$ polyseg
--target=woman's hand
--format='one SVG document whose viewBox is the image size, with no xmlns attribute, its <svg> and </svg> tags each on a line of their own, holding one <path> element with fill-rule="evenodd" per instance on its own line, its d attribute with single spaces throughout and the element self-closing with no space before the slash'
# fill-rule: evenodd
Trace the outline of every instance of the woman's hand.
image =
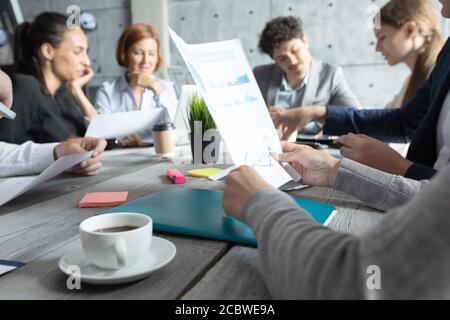
<svg viewBox="0 0 450 320">
<path fill-rule="evenodd" d="M 245 205 L 254 194 L 259 191 L 265 189 L 270 189 L 273 187 L 262 179 L 260 175 L 251 167 L 247 166 L 241 166 L 241 167 L 233 171 L 229 174 L 225 188 L 224 187 L 223 201 L 222 205 L 227 214 L 237 219 L 242 220 L 242 211 Z"/>
<path fill-rule="evenodd" d="M 65 84 L 66 88 L 78 106 L 80 110 L 85 118 L 90 120 L 98 114 L 98 113 L 92 104 L 86 96 L 82 88 L 93 78 L 94 74 L 93 70 L 89 67 L 85 69 L 85 74 L 81 77 L 77 79 L 68 81 Z"/>
<path fill-rule="evenodd" d="M 367 136 L 365 135 L 348 134 L 339 138 L 336 142 L 342 144 L 341 153 L 343 156 L 371 167 L 388 173 L 404 176 L 409 167 L 412 165 L 412 162 L 404 158 L 403 156 L 383 142 Z"/>
<path fill-rule="evenodd" d="M 71 80 L 66 82 L 65 85 L 69 92 L 74 93 L 78 90 L 82 90 L 83 87 L 93 78 L 95 74 L 93 70 L 92 69 L 88 67 L 85 71 L 84 75 L 77 79 Z"/>
<path fill-rule="evenodd" d="M 278 156 L 278 160 L 281 162 L 286 162 L 291 164 L 303 178 L 302 182 L 307 185 L 326 187 L 331 187 L 334 181 L 337 171 L 340 166 L 341 162 L 327 153 L 314 149 L 308 146 L 284 142 L 282 142 L 283 153 Z"/>
<path fill-rule="evenodd" d="M 118 144 L 120 148 L 129 148 L 138 147 L 141 141 L 141 138 L 137 135 L 130 135 L 126 137 L 118 140 Z"/>
<path fill-rule="evenodd" d="M 159 96 L 163 93 L 163 88 L 161 84 L 157 80 L 152 77 L 145 74 L 139 73 L 132 73 L 128 75 L 129 84 L 133 87 L 137 86 L 148 89 L 152 90 L 155 96 Z"/>
<path fill-rule="evenodd" d="M 107 143 L 104 139 L 86 137 L 84 138 L 73 138 L 63 142 L 57 145 L 54 150 L 54 156 L 55 160 L 56 160 L 64 156 L 71 155 L 88 151 L 93 151 L 92 157 L 89 159 L 82 162 L 69 170 L 68 172 L 83 175 L 90 176 L 94 176 L 98 174 L 101 168 L 101 159 Z"/>
</svg>

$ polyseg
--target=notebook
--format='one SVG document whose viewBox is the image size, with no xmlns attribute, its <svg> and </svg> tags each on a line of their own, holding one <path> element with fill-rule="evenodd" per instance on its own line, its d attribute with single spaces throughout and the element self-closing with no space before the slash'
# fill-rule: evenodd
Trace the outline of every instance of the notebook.
<svg viewBox="0 0 450 320">
<path fill-rule="evenodd" d="M 153 228 L 157 231 L 186 235 L 217 240 L 221 240 L 253 246 L 257 245 L 256 239 L 248 225 L 226 215 L 222 207 L 222 192 L 213 190 L 176 188 L 171 189 L 150 195 L 121 206 L 103 211 L 97 214 L 125 212 L 141 213 L 150 216 L 153 221 Z M 336 212 L 336 207 L 314 201 L 296 198 L 295 201 L 310 214 L 320 224 L 327 225 L 331 220 Z"/>
</svg>

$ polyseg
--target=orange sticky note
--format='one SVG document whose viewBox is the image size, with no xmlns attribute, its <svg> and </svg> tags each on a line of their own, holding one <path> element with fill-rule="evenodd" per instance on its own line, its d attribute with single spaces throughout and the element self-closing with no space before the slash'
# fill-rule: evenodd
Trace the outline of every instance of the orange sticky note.
<svg viewBox="0 0 450 320">
<path fill-rule="evenodd" d="M 123 204 L 127 201 L 128 192 L 100 192 L 96 193 L 89 193 L 84 196 L 81 200 L 79 204 L 79 208 L 100 207 L 112 207 L 117 206 Z"/>
</svg>

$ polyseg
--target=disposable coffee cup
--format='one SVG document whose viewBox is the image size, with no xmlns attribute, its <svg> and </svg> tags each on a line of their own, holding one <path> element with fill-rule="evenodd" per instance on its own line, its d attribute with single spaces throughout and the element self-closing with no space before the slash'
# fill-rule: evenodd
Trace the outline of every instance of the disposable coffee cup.
<svg viewBox="0 0 450 320">
<path fill-rule="evenodd" d="M 168 123 L 157 124 L 153 129 L 152 135 L 154 142 L 155 150 L 156 154 L 160 155 L 164 155 L 172 153 L 175 149 L 175 127 L 173 123 L 167 122 Z"/>
<path fill-rule="evenodd" d="M 152 219 L 146 215 L 135 213 L 115 213 L 96 216 L 85 220 L 80 225 L 80 234 L 82 247 L 85 255 L 89 262 L 103 269 L 114 270 L 135 265 L 141 259 L 147 255 L 151 245 L 153 230 Z"/>
</svg>

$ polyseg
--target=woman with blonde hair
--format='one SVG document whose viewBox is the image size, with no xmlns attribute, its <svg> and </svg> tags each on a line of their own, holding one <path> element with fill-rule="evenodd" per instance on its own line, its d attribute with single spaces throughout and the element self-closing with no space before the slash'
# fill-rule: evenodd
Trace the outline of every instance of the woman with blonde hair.
<svg viewBox="0 0 450 320">
<path fill-rule="evenodd" d="M 437 57 L 443 46 L 444 42 L 439 31 L 439 21 L 435 9 L 429 0 L 391 0 L 380 10 L 379 14 L 380 26 L 375 28 L 375 35 L 377 39 L 377 43 L 376 50 L 384 56 L 389 65 L 394 66 L 404 62 L 411 71 L 411 74 L 406 80 L 401 90 L 395 98 L 385 107 L 390 108 L 398 108 L 402 106 L 411 99 L 414 93 L 426 80 L 434 67 Z"/>
<path fill-rule="evenodd" d="M 380 24 L 379 28 L 375 28 L 375 35 L 377 39 L 377 43 L 376 50 L 382 54 L 390 66 L 394 66 L 404 62 L 407 65 L 411 72 L 410 76 L 406 79 L 399 93 L 387 104 L 386 108 L 399 108 L 411 99 L 416 90 L 426 81 L 434 67 L 437 57 L 442 48 L 444 43 L 439 30 L 439 23 L 437 15 L 433 6 L 429 0 L 392 0 L 385 5 L 380 11 L 379 16 Z M 410 144 L 390 144 L 390 146 L 405 157 Z"/>
</svg>

